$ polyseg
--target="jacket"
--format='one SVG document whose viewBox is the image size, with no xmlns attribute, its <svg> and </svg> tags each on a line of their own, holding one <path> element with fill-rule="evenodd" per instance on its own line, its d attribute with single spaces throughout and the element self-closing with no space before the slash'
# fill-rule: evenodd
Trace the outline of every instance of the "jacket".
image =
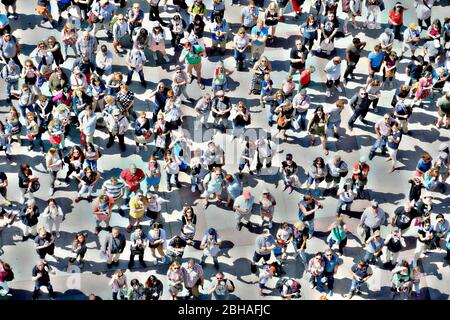
<svg viewBox="0 0 450 320">
<path fill-rule="evenodd" d="M 117 238 L 113 238 L 112 234 L 108 234 L 105 239 L 102 245 L 102 251 L 108 254 L 109 255 L 118 253 L 122 253 L 125 247 L 126 243 L 126 239 L 124 235 L 123 234 L 119 234 Z"/>
<path fill-rule="evenodd" d="M 23 223 L 25 225 L 29 227 L 30 227 L 34 226 L 38 224 L 38 217 L 41 215 L 37 206 L 34 206 L 33 211 L 33 215 L 31 216 L 27 214 L 26 215 L 27 206 L 23 206 L 20 210 L 20 216 Z"/>
<path fill-rule="evenodd" d="M 116 122 L 113 115 L 108 115 L 105 120 L 106 120 L 106 125 L 108 129 L 112 134 L 115 129 L 116 129 L 115 126 L 118 125 L 118 134 L 120 135 L 124 135 L 130 124 L 129 123 L 125 116 L 121 115 L 118 122 Z"/>
</svg>

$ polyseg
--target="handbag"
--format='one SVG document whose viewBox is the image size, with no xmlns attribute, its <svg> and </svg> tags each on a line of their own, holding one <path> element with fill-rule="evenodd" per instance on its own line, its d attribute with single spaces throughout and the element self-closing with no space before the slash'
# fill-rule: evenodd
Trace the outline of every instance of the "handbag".
<svg viewBox="0 0 450 320">
<path fill-rule="evenodd" d="M 395 74 L 395 69 L 390 69 L 392 70 L 387 70 L 385 74 L 386 77 L 389 78 L 394 76 Z"/>
<path fill-rule="evenodd" d="M 331 42 L 326 42 L 324 39 L 320 44 L 320 49 L 323 51 L 333 51 L 334 49 L 334 43 L 330 41 Z"/>
<path fill-rule="evenodd" d="M 277 121 L 277 125 L 281 127 L 285 127 L 287 125 L 288 121 L 287 117 L 283 114 L 280 114 L 280 116 L 278 116 Z"/>
<path fill-rule="evenodd" d="M 40 188 L 40 184 L 38 180 L 36 180 L 31 183 L 30 192 L 34 193 L 35 192 L 39 190 Z"/>
</svg>

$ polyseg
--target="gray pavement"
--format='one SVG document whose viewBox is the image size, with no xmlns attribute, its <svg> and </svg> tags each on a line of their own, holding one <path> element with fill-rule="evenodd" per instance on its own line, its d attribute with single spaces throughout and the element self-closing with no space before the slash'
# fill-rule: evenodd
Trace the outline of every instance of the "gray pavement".
<svg viewBox="0 0 450 320">
<path fill-rule="evenodd" d="M 65 215 L 60 238 L 56 240 L 58 263 L 49 258 L 49 263 L 57 269 L 51 280 L 59 299 L 84 299 L 92 292 L 105 299 L 110 299 L 109 280 L 114 270 L 108 270 L 99 257 L 99 244 L 105 235 L 102 231 L 98 240 L 93 232 L 95 220 L 88 202 L 75 203 L 76 187 L 74 183 L 56 189 L 55 197 L 62 207 Z M 240 299 L 259 299 L 257 277 L 250 272 L 250 261 L 253 255 L 255 234 L 244 228 L 239 232 L 234 229 L 234 212 L 211 205 L 206 211 L 199 201 L 199 193 L 192 194 L 189 189 L 190 176 L 179 174 L 184 188 L 167 192 L 164 175 L 159 194 L 164 199 L 162 212 L 168 237 L 177 234 L 181 225 L 181 212 L 184 205 L 192 204 L 198 217 L 196 239 L 200 241 L 207 227 L 215 227 L 226 242 L 219 259 L 221 270 L 237 285 L 233 297 Z M 389 215 L 406 200 L 409 189 L 408 179 L 414 175 L 414 169 L 423 149 L 435 157 L 440 143 L 449 141 L 449 131 L 444 129 L 437 130 L 434 124 L 437 114 L 435 101 L 426 101 L 424 109 L 415 109 L 409 125 L 413 136 L 404 135 L 398 157 L 404 167 L 390 174 L 388 164 L 383 157 L 377 156 L 369 163 L 371 167 L 368 187 L 370 200 L 375 198 Z M 12 265 L 15 273 L 15 280 L 9 283 L 14 295 L 10 299 L 31 299 L 32 284 L 31 270 L 38 257 L 30 240 L 24 243 L 19 240 L 24 225 L 17 222 L 3 233 L 5 254 L 0 257 Z M 244 183 L 252 188 L 252 192 L 258 199 L 264 186 L 269 188 L 277 201 L 272 232 L 276 233 L 279 222 L 297 222 L 297 204 L 305 190 L 304 186 L 291 194 L 282 192 L 282 183 L 277 187 L 279 176 L 266 174 L 258 177 L 245 177 Z M 133 130 L 129 130 L 126 135 L 127 151 L 121 155 L 117 145 L 105 150 L 107 134 L 99 128 L 95 135 L 95 143 L 101 147 L 103 155 L 99 162 L 99 169 L 102 175 L 98 185 L 132 163 L 145 170 L 147 161 L 153 149 L 141 154 L 134 154 Z M 48 196 L 48 176 L 44 171 L 42 155 L 36 152 L 27 152 L 25 147 L 13 144 L 13 163 L 7 163 L 4 155 L 0 156 L 0 168 L 9 176 L 9 197 L 18 204 L 17 174 L 20 163 L 29 163 L 40 179 L 42 187 L 36 194 L 39 208 L 44 209 L 44 203 Z M 272 62 L 274 70 L 271 74 L 276 88 L 287 75 L 289 51 L 299 33 L 297 24 L 305 19 L 305 14 L 297 22 L 288 6 L 286 22 L 279 25 L 275 44 L 266 48 L 265 54 Z M 39 39 L 52 35 L 59 39 L 59 31 L 39 25 L 40 19 L 33 10 L 35 0 L 18 1 L 19 21 L 10 20 L 15 35 L 23 46 L 21 61 L 32 51 Z M 423 259 L 423 270 L 426 274 L 421 283 L 423 299 L 449 300 L 450 274 L 447 264 L 443 263 L 444 252 L 431 252 Z M 349 166 L 359 159 L 360 155 L 367 155 L 375 137 L 372 126 L 356 126 L 352 133 L 341 131 L 342 137 L 337 143 L 334 138 L 329 138 L 330 158 L 339 153 Z M 288 131 L 288 141 L 278 144 L 279 155 L 273 162 L 277 170 L 286 153 L 293 153 L 300 170 L 300 181 L 304 184 L 306 177 L 305 172 L 314 158 L 323 155 L 322 146 L 309 147 L 309 137 L 303 132 Z M 350 232 L 349 241 L 336 278 L 334 300 L 342 299 L 350 286 L 350 266 L 364 256 L 364 250 L 356 233 L 357 217 L 345 217 Z M 251 77 L 250 72 L 235 72 L 231 75 L 232 89 L 229 95 L 234 103 L 244 98 L 252 113 L 252 123 L 248 128 L 267 129 L 265 111 L 260 108 L 258 98 L 247 94 Z M 169 85 L 175 66 L 173 49 L 167 49 L 172 63 L 156 66 L 148 52 L 149 61 L 144 70 L 150 88 L 144 92 L 137 81 L 132 82 L 131 88 L 136 94 L 136 110 L 146 110 L 149 101 L 146 96 L 160 79 Z M 334 220 L 335 198 L 321 199 L 325 207 L 316 217 L 317 235 L 308 242 L 307 253 L 309 257 L 326 248 L 327 227 Z M 328 99 L 325 95 L 325 75 L 323 70 L 328 58 L 310 55 L 307 65 L 316 65 L 317 72 L 313 74 L 313 82 L 308 91 L 315 106 L 331 107 L 338 97 L 337 93 Z M 86 230 L 89 234 L 85 267 L 81 273 L 69 274 L 65 269 L 74 233 Z M 367 288 L 363 286 L 363 295 L 353 299 L 389 299 L 390 275 L 388 271 L 375 267 L 374 275 Z M 301 263 L 292 257 L 293 250 L 290 246 L 286 268 L 287 276 L 299 278 L 302 285 L 302 299 L 319 299 L 319 292 L 309 289 L 308 278 Z M 231 173 L 237 172 L 238 160 L 242 145 L 229 136 L 218 134 L 214 139 L 225 148 L 227 158 L 225 170 Z M 195 145 L 204 148 L 207 140 L 194 122 L 196 116 L 192 105 L 183 105 L 184 126 L 191 134 Z M 371 51 L 381 30 L 365 30 L 336 40 L 336 52 L 342 57 L 353 36 L 358 36 L 368 42 L 366 50 Z M 126 270 L 128 280 L 136 278 L 143 282 L 151 274 L 156 274 L 166 286 L 166 266 L 148 264 L 151 268 Z M 357 82 L 349 82 L 340 97 L 350 98 L 367 78 L 367 58 L 362 57 L 356 70 Z M 395 89 L 383 90 L 377 113 L 371 111 L 366 118 L 372 125 L 387 111 L 391 111 L 390 102 Z M 450 203 L 447 194 L 435 194 L 433 214 L 448 213 Z M 210 84 L 215 64 L 222 57 L 214 56 L 203 60 L 203 75 Z M 233 24 L 235 33 L 241 7 L 229 5 L 230 1 L 226 0 L 227 6 L 225 18 Z M 432 18 L 443 18 L 450 14 L 447 0 L 442 0 L 433 7 Z M 400 257 L 411 261 L 415 245 L 415 232 L 411 231 L 407 238 L 408 247 L 400 253 Z M 404 25 L 416 20 L 412 0 L 403 1 L 410 9 L 405 13 Z M 406 65 L 402 60 L 398 69 L 395 88 L 406 80 L 404 72 Z M 122 227 L 124 232 L 129 220 L 115 214 L 110 224 Z M 195 81 L 187 89 L 189 96 L 198 99 L 202 93 Z M 187 246 L 184 258 L 201 258 L 202 251 Z M 124 57 L 114 56 L 114 68 L 125 73 Z M 265 299 L 280 299 L 275 287 L 277 279 L 273 278 L 267 285 L 274 290 Z M 361 213 L 368 204 L 368 200 L 356 200 L 352 209 Z M 223 59 L 227 68 L 235 69 L 230 49 Z M 206 268 L 205 290 L 215 270 L 210 263 Z M 127 269 L 129 245 L 120 259 L 120 268 Z M 0 105 L 0 119 L 4 119 L 8 110 L 3 99 Z M 148 26 L 148 6 L 145 1 L 140 1 L 146 14 L 143 26 Z M 103 31 L 99 31 L 98 36 L 101 44 L 105 43 L 112 49 Z M 343 113 L 343 128 L 352 111 L 348 108 Z M 174 8 L 169 1 L 169 13 L 162 13 L 163 19 L 174 13 Z M 71 137 L 67 146 L 80 143 L 78 137 Z M 380 15 L 384 27 L 387 22 L 387 10 Z M 259 224 L 260 218 L 256 211 L 250 220 Z M 382 235 L 387 235 L 391 226 L 382 226 Z M 69 58 L 63 67 L 70 68 L 74 58 Z M 310 0 L 306 0 L 303 11 L 308 12 Z M 145 261 L 152 262 L 149 252 L 145 252 Z M 166 287 L 162 298 L 171 299 Z M 394 49 L 400 52 L 401 44 L 396 41 Z M 4 91 L 4 81 L 0 81 L 0 92 Z M 343 15 L 339 7 L 338 14 L 341 24 Z M 211 8 L 211 0 L 206 0 L 207 7 Z"/>
</svg>

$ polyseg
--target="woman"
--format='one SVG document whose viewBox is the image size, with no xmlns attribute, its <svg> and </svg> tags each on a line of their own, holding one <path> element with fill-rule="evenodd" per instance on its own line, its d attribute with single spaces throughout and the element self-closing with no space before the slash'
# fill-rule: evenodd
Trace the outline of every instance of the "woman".
<svg viewBox="0 0 450 320">
<path fill-rule="evenodd" d="M 204 58 L 206 58 L 206 50 L 205 43 L 203 38 L 205 27 L 206 26 L 201 16 L 197 14 L 198 15 L 195 15 L 194 19 L 189 25 L 186 31 L 187 31 L 188 35 L 187 38 L 192 44 L 196 44 L 200 45 L 205 53 Z"/>
<path fill-rule="evenodd" d="M 89 106 L 92 105 L 92 97 L 88 95 L 85 89 L 81 87 L 73 90 L 72 107 L 76 117 L 78 118 L 79 114 L 83 111 Z"/>
<path fill-rule="evenodd" d="M 92 196 L 93 190 L 96 183 L 100 178 L 100 174 L 98 172 L 94 172 L 90 167 L 86 167 L 83 171 L 80 172 L 80 174 L 75 176 L 78 181 L 80 182 L 79 185 L 79 191 L 76 199 L 75 200 L 76 203 L 80 202 L 83 199 L 82 196 L 85 192 L 88 192 L 88 196 L 86 200 L 91 203 L 93 199 Z"/>
<path fill-rule="evenodd" d="M 372 106 L 374 111 L 376 112 L 380 96 L 381 96 L 381 89 L 382 83 L 378 80 L 373 80 L 367 85 L 366 90 L 366 91 L 368 95 L 368 107 L 369 109 L 371 104 Z"/>
<path fill-rule="evenodd" d="M 150 275 L 147 279 L 145 283 L 145 299 L 148 300 L 159 300 L 162 298 L 163 290 L 163 286 L 162 282 L 153 275 Z"/>
<path fill-rule="evenodd" d="M 181 184 L 179 181 L 178 177 L 180 170 L 180 165 L 181 163 L 178 158 L 173 155 L 171 150 L 167 150 L 165 153 L 164 158 L 164 162 L 163 167 L 166 172 L 167 177 L 166 178 L 167 188 L 170 193 L 171 189 L 172 191 L 171 178 L 173 175 L 176 185 L 177 188 L 181 188 Z"/>
<path fill-rule="evenodd" d="M 327 243 L 330 250 L 331 250 L 334 244 L 338 244 L 339 250 L 338 248 L 339 255 L 343 255 L 343 250 L 345 247 L 347 243 L 347 235 L 348 229 L 346 225 L 342 216 L 338 216 L 335 222 L 330 225 L 328 229 L 330 232 L 329 236 L 327 238 Z"/>
<path fill-rule="evenodd" d="M 110 196 L 106 195 L 100 195 L 94 203 L 92 209 L 94 214 L 96 218 L 96 224 L 95 233 L 97 236 L 102 229 L 100 226 L 101 222 L 105 222 L 106 230 L 111 231 L 110 224 L 110 220 L 112 216 L 112 208 L 114 205 L 114 198 Z"/>
<path fill-rule="evenodd" d="M 357 191 L 352 188 L 353 182 L 351 178 L 350 178 L 346 180 L 345 184 L 340 187 L 337 192 L 338 200 L 337 208 L 336 209 L 336 215 L 339 217 L 342 211 L 342 207 L 345 203 L 345 211 L 349 212 L 351 210 L 351 206 L 354 200 L 357 195 Z"/>
<path fill-rule="evenodd" d="M 70 182 L 70 175 L 75 171 L 78 175 L 83 168 L 84 159 L 84 155 L 82 150 L 79 146 L 75 145 L 71 149 L 68 155 L 64 158 L 64 162 L 68 163 L 69 168 L 66 174 L 65 181 L 68 185 Z"/>
<path fill-rule="evenodd" d="M 431 72 L 425 71 L 422 75 L 422 76 L 417 83 L 416 82 L 417 87 L 414 98 L 414 104 L 418 105 L 422 105 L 423 99 L 425 99 L 431 94 L 433 86 L 432 83 L 432 76 Z"/>
<path fill-rule="evenodd" d="M 60 225 L 63 220 L 64 216 L 62 209 L 56 202 L 56 200 L 52 198 L 51 198 L 47 200 L 47 206 L 44 210 L 42 214 L 45 220 L 45 226 L 48 231 L 55 234 L 56 238 L 60 238 Z M 53 226 L 55 227 L 54 232 L 51 230 L 53 230 Z"/>
<path fill-rule="evenodd" d="M 183 210 L 181 225 L 182 223 L 180 235 L 181 233 L 181 238 L 186 241 L 187 244 L 192 245 L 193 245 L 194 241 L 193 241 L 195 233 L 197 220 L 197 217 L 192 207 L 185 207 Z"/>
<path fill-rule="evenodd" d="M 271 194 L 267 188 L 266 187 L 263 191 L 262 195 L 259 202 L 260 206 L 261 228 L 263 228 L 266 220 L 264 219 L 267 218 L 268 220 L 268 228 L 271 229 L 273 225 L 272 224 L 273 216 L 275 207 L 277 203 L 275 199 L 272 194 Z"/>
<path fill-rule="evenodd" d="M 153 133 L 154 131 L 155 137 L 155 145 L 156 149 L 153 153 L 153 154 L 157 159 L 159 154 L 165 155 L 164 154 L 165 150 L 170 143 L 170 131 L 167 126 L 167 122 L 165 120 L 165 115 L 164 113 L 160 111 L 157 116 L 157 120 L 154 126 Z"/>
<path fill-rule="evenodd" d="M 54 36 L 50 36 L 47 40 L 48 47 L 48 51 L 53 55 L 54 61 L 57 67 L 58 66 L 66 61 L 65 60 L 62 55 L 61 48 L 59 42 L 57 42 L 55 37 Z"/>
<path fill-rule="evenodd" d="M 200 247 L 203 250 L 203 254 L 201 259 L 201 263 L 200 263 L 203 268 L 205 267 L 205 262 L 207 257 L 212 257 L 215 269 L 219 269 L 219 265 L 217 256 L 220 252 L 220 246 L 222 242 L 217 232 L 214 228 L 208 228 L 201 242 Z"/>
<path fill-rule="evenodd" d="M 122 270 L 117 270 L 113 275 L 109 283 L 112 289 L 112 300 L 118 300 L 119 295 L 121 300 L 126 300 L 127 298 L 126 296 L 128 289 L 126 276 Z"/>
<path fill-rule="evenodd" d="M 306 48 L 307 45 L 309 51 L 311 51 L 314 44 L 314 42 L 317 38 L 318 34 L 319 25 L 315 20 L 314 16 L 310 14 L 307 18 L 305 23 L 303 23 L 300 27 L 300 36 L 303 37 L 303 44 Z"/>
<path fill-rule="evenodd" d="M 148 204 L 147 199 L 144 195 L 142 191 L 138 189 L 135 193 L 136 195 L 131 198 L 129 204 L 129 223 L 126 229 L 129 234 L 132 231 L 134 226 L 136 226 L 136 228 L 140 227 L 140 224 L 144 216 Z"/>
<path fill-rule="evenodd" d="M 178 261 L 174 261 L 170 266 L 168 271 L 167 273 L 168 285 L 168 289 L 171 295 L 173 300 L 178 300 L 178 293 L 182 291 L 183 289 L 183 272 L 182 272 L 180 263 Z"/>
<path fill-rule="evenodd" d="M 174 94 L 173 90 L 169 90 L 167 94 L 167 98 L 165 106 L 165 116 L 164 116 L 166 123 L 167 130 L 174 131 L 178 130 L 182 123 L 182 117 L 183 115 L 181 111 L 181 103 L 180 98 L 176 98 Z"/>
<path fill-rule="evenodd" d="M 90 87 L 89 88 L 89 92 L 92 97 L 92 108 L 94 112 L 97 111 L 97 106 L 101 113 L 102 112 L 103 112 L 105 106 L 105 102 L 104 100 L 106 93 L 106 87 L 104 81 L 99 77 L 95 75 L 92 78 Z"/>
<path fill-rule="evenodd" d="M 433 0 L 419 0 L 415 1 L 414 5 L 416 9 L 418 24 L 419 28 L 423 29 L 423 22 L 425 22 L 425 29 L 427 29 L 431 24 L 431 14 L 433 6 L 435 1 Z"/>
<path fill-rule="evenodd" d="M 159 165 L 155 156 L 151 156 L 148 162 L 148 170 L 146 173 L 146 179 L 147 189 L 149 189 L 153 187 L 154 192 L 158 192 L 161 179 L 161 173 Z"/>
<path fill-rule="evenodd" d="M 234 58 L 236 62 L 236 67 L 238 71 L 243 71 L 244 67 L 244 63 L 246 59 L 246 55 L 245 52 L 248 47 L 250 44 L 250 38 L 248 34 L 246 32 L 245 28 L 241 27 L 238 31 L 236 35 L 234 36 L 233 41 Z"/>
<path fill-rule="evenodd" d="M 416 168 L 416 176 L 419 177 L 423 177 L 426 171 L 427 172 L 432 166 L 432 160 L 433 160 L 431 156 L 428 152 L 423 152 L 423 153 L 420 160 L 419 160 L 417 165 Z"/>
<path fill-rule="evenodd" d="M 120 90 L 121 85 L 123 84 L 123 74 L 119 72 L 114 72 L 107 78 L 106 82 L 106 86 L 108 91 L 108 95 L 109 95 L 115 98 Z"/>
<path fill-rule="evenodd" d="M 400 131 L 398 123 L 394 122 L 391 127 L 392 131 L 390 135 L 388 137 L 387 148 L 389 153 L 389 157 L 386 161 L 392 160 L 392 164 L 391 167 L 388 172 L 391 173 L 396 169 L 397 157 L 397 153 L 402 137 L 402 132 Z"/>
<path fill-rule="evenodd" d="M 26 116 L 26 125 L 27 133 L 26 135 L 28 139 L 29 143 L 29 145 L 27 149 L 28 151 L 32 151 L 34 146 L 34 140 L 39 146 L 42 154 L 43 152 L 44 154 L 44 146 L 42 140 L 42 133 L 40 129 L 40 125 L 37 122 L 35 113 L 31 112 L 28 112 Z"/>
<path fill-rule="evenodd" d="M 288 245 L 292 242 L 293 234 L 293 232 L 291 228 L 287 222 L 284 222 L 280 224 L 280 227 L 276 234 L 276 240 L 277 244 L 280 249 L 279 253 L 275 255 L 277 260 L 281 265 L 280 259 L 285 261 L 287 257 L 287 253 L 286 253 Z"/>
<path fill-rule="evenodd" d="M 384 56 L 383 78 L 382 79 L 383 85 L 386 84 L 391 88 L 393 87 L 393 80 L 395 76 L 396 72 L 396 70 L 399 59 L 396 52 L 394 51 L 393 51 L 389 54 Z M 388 80 L 388 82 L 385 81 Z"/>
<path fill-rule="evenodd" d="M 442 27 L 441 23 L 439 19 L 435 19 L 430 27 L 428 28 L 427 33 L 429 40 L 440 40 L 442 31 Z"/>
<path fill-rule="evenodd" d="M 278 131 L 274 136 L 275 139 L 277 137 L 280 132 L 281 132 L 283 141 L 287 141 L 286 130 L 287 130 L 291 128 L 291 123 L 294 119 L 294 116 L 295 110 L 292 105 L 291 101 L 287 99 L 280 105 L 274 110 L 274 112 L 277 116 L 277 129 Z"/>
<path fill-rule="evenodd" d="M 160 223 L 156 222 L 151 226 L 151 229 L 148 234 L 149 244 L 150 249 L 152 257 L 155 259 L 153 263 L 156 265 L 158 264 L 158 259 L 156 255 L 157 250 L 161 258 L 161 264 L 164 264 L 166 260 L 165 251 L 167 245 L 166 236 L 166 232 L 162 227 Z"/>
<path fill-rule="evenodd" d="M 25 61 L 24 66 L 21 73 L 21 78 L 24 78 L 25 83 L 29 85 L 32 89 L 35 94 L 39 96 L 41 95 L 40 89 L 38 88 L 37 83 L 38 78 L 41 74 L 37 69 L 31 59 L 29 59 Z"/>
<path fill-rule="evenodd" d="M 134 93 L 130 90 L 129 89 L 128 85 L 124 84 L 122 84 L 118 93 L 117 92 L 116 100 L 117 104 L 123 113 L 127 118 L 128 120 L 131 115 L 135 119 L 135 115 L 133 111 L 133 107 L 135 98 Z"/>
<path fill-rule="evenodd" d="M 136 279 L 132 279 L 130 283 L 130 287 L 127 294 L 128 300 L 146 300 L 145 289 L 144 285 L 139 282 L 140 281 Z"/>
<path fill-rule="evenodd" d="M 58 182 L 57 177 L 58 172 L 62 169 L 63 165 L 63 162 L 57 149 L 52 147 L 48 151 L 46 157 L 46 166 L 47 170 L 50 175 L 50 187 L 49 194 L 51 197 L 54 193 L 54 189 L 56 184 L 60 185 L 59 184 L 59 180 Z"/>
<path fill-rule="evenodd" d="M 264 79 L 264 76 L 272 71 L 272 66 L 270 62 L 266 56 L 261 56 L 261 57 L 252 69 L 254 72 L 251 83 L 251 86 L 248 95 L 255 94 L 260 94 L 261 90 L 261 85 Z"/>
<path fill-rule="evenodd" d="M 91 143 L 87 143 L 85 147 L 84 152 L 85 165 L 90 168 L 94 171 L 97 172 L 98 170 L 97 166 L 97 162 L 100 157 L 100 152 L 98 147 L 96 147 Z"/>
<path fill-rule="evenodd" d="M 184 38 L 184 34 L 186 27 L 186 23 L 178 12 L 176 12 L 170 21 L 169 29 L 171 33 L 171 44 L 175 51 L 179 51 L 181 49 L 180 42 L 181 39 Z"/>
<path fill-rule="evenodd" d="M 324 151 L 325 155 L 330 154 L 326 146 L 327 140 L 327 129 L 328 117 L 326 113 L 324 113 L 322 106 L 318 106 L 314 112 L 313 116 L 308 123 L 307 127 L 307 131 L 311 134 L 310 144 L 314 147 L 316 134 L 318 135 L 322 144 Z"/>
<path fill-rule="evenodd" d="M 34 199 L 33 192 L 37 191 L 36 188 L 36 182 L 38 181 L 38 177 L 34 175 L 28 164 L 21 164 L 20 167 L 18 175 L 18 179 L 19 179 L 18 183 L 21 196 L 19 201 L 20 203 L 24 203 L 26 194 L 29 199 Z"/>
<path fill-rule="evenodd" d="M 402 261 L 401 265 L 395 268 L 391 271 L 393 275 L 392 279 L 392 283 L 390 299 L 393 300 L 396 294 L 399 293 L 403 296 L 403 300 L 407 300 L 411 292 L 413 283 L 413 274 L 409 264 L 407 261 Z"/>
<path fill-rule="evenodd" d="M 164 33 L 161 27 L 159 22 L 155 21 L 152 29 L 149 35 L 149 47 L 153 57 L 155 64 L 157 63 L 158 59 L 157 52 L 161 53 L 166 63 L 170 63 L 170 59 L 167 55 L 165 48 L 165 40 Z"/>
<path fill-rule="evenodd" d="M 77 233 L 73 242 L 72 245 L 71 257 L 69 258 L 68 265 L 68 270 L 79 258 L 78 266 L 81 270 L 84 266 L 84 258 L 87 251 L 86 239 L 86 235 L 83 233 Z"/>
<path fill-rule="evenodd" d="M 317 157 L 313 162 L 308 171 L 307 182 L 307 189 L 306 193 L 311 194 L 310 190 L 310 186 L 314 184 L 314 188 L 313 190 L 316 196 L 320 196 L 320 190 L 317 189 L 320 184 L 325 178 L 328 172 L 327 167 L 323 158 L 321 157 Z"/>
<path fill-rule="evenodd" d="M 227 77 L 228 76 L 234 72 L 233 70 L 229 70 L 224 67 L 224 65 L 223 61 L 219 61 L 216 66 L 213 76 L 212 88 L 214 95 L 218 92 L 217 91 L 223 90 L 227 92 L 229 91 L 229 87 Z"/>
<path fill-rule="evenodd" d="M 54 59 L 52 52 L 48 50 L 48 47 L 45 41 L 39 41 L 36 48 L 30 53 L 30 57 L 34 62 L 36 66 L 37 64 L 37 69 L 43 77 L 44 76 L 48 80 L 49 75 L 52 71 L 52 66 Z"/>
<path fill-rule="evenodd" d="M 66 23 L 61 33 L 61 40 L 63 44 L 64 56 L 64 60 L 67 60 L 68 54 L 68 47 L 70 46 L 74 52 L 75 56 L 78 56 L 76 45 L 78 38 L 77 32 L 74 26 L 70 23 Z"/>
<path fill-rule="evenodd" d="M 17 110 L 15 107 L 11 106 L 8 114 L 6 117 L 4 131 L 5 133 L 8 137 L 8 144 L 12 145 L 13 139 L 15 140 L 21 145 L 23 144 L 21 138 L 21 131 L 22 125 L 19 119 L 19 115 Z"/>
<path fill-rule="evenodd" d="M 268 43 L 272 44 L 274 41 L 276 29 L 276 27 L 279 21 L 280 15 L 280 10 L 277 4 L 277 2 L 273 1 L 268 6 L 265 12 L 264 13 L 264 17 L 265 23 L 270 32 L 267 42 Z"/>
<path fill-rule="evenodd" d="M 239 139 L 243 136 L 245 129 L 245 127 L 251 123 L 251 118 L 250 113 L 246 107 L 244 103 L 245 102 L 241 100 L 236 104 L 235 109 L 233 109 L 231 114 L 232 122 L 232 131 L 233 139 L 239 138 Z"/>
<path fill-rule="evenodd" d="M 295 258 L 299 255 L 306 270 L 308 262 L 307 257 L 305 252 L 306 246 L 309 236 L 309 230 L 308 225 L 301 221 L 299 221 L 294 224 L 293 235 L 293 242 L 294 250 L 296 253 Z"/>
<path fill-rule="evenodd" d="M 152 132 L 150 129 L 150 122 L 148 118 L 146 116 L 146 112 L 140 112 L 139 117 L 136 119 L 135 124 L 135 137 L 136 149 L 136 153 L 140 153 L 140 144 L 144 145 L 143 146 L 144 151 L 145 153 L 148 149 L 147 145 L 150 141 L 151 135 L 152 137 Z"/>
</svg>

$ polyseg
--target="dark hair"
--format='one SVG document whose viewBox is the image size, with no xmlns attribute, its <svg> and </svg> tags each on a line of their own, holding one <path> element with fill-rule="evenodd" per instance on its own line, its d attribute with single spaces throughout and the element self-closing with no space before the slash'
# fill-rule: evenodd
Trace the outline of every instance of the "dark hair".
<svg viewBox="0 0 450 320">
<path fill-rule="evenodd" d="M 293 158 L 292 154 L 291 153 L 287 153 L 289 154 L 286 154 L 286 160 L 292 160 Z"/>
<path fill-rule="evenodd" d="M 159 281 L 156 276 L 152 275 L 150 275 L 147 279 L 145 283 L 146 288 L 147 287 L 151 287 L 155 286 L 158 282 Z"/>
<path fill-rule="evenodd" d="M 131 286 L 140 285 L 140 283 L 138 279 L 134 279 L 132 280 L 131 280 L 130 284 Z"/>
</svg>

